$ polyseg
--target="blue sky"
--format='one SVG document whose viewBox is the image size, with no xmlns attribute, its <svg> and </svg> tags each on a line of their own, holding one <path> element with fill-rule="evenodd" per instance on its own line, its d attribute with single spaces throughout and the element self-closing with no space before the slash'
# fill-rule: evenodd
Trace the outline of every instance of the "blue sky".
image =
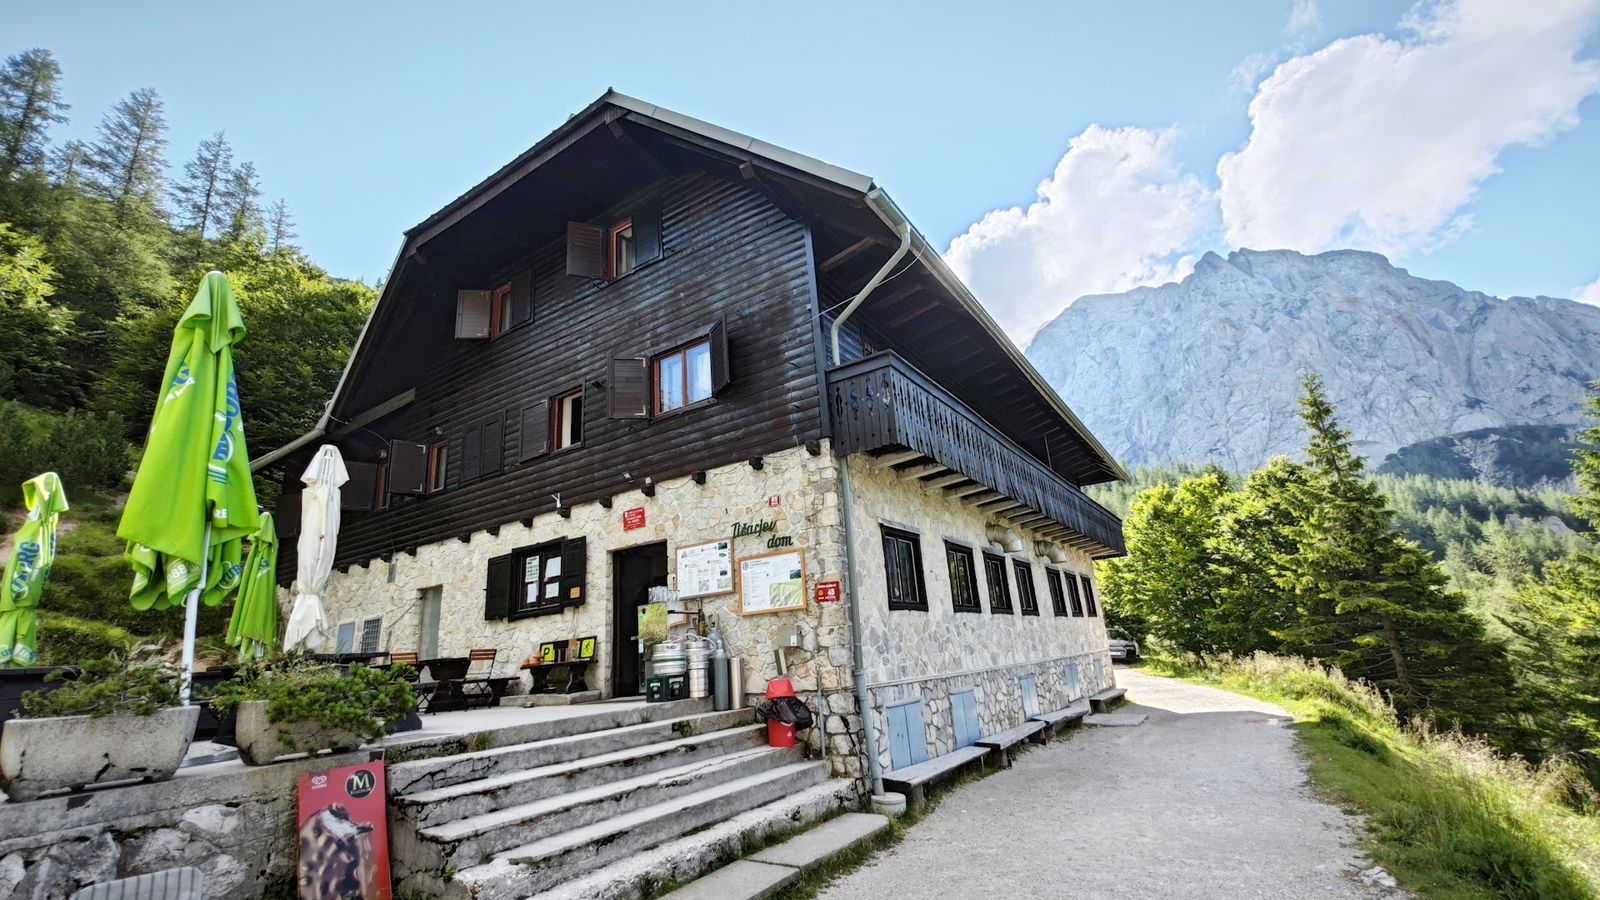
<svg viewBox="0 0 1600 900">
<path fill-rule="evenodd" d="M 238 157 L 256 162 L 268 197 L 285 197 L 295 212 L 302 246 L 335 274 L 375 281 L 391 263 L 401 233 L 524 149 L 609 87 L 874 175 L 937 245 L 945 246 L 993 211 L 1034 204 L 1074 138 L 1087 135 L 1077 177 L 1097 184 L 1120 177 L 1087 166 L 1093 144 L 1107 167 L 1138 151 L 1149 157 L 1129 178 L 1158 224 L 1144 225 L 1116 195 L 1093 197 L 1062 187 L 1051 200 L 1070 223 L 995 220 L 955 262 L 990 306 L 1025 302 L 991 295 L 1012 289 L 1045 316 L 1084 293 L 1181 275 L 1195 253 L 1234 246 L 1240 234 L 1310 250 L 1332 245 L 1387 249 L 1411 271 L 1493 293 L 1571 295 L 1600 278 L 1600 100 L 1572 66 L 1537 77 L 1493 110 L 1467 76 L 1457 96 L 1429 81 L 1413 93 L 1441 115 L 1436 132 L 1479 117 L 1459 140 L 1485 143 L 1493 172 L 1456 180 L 1448 224 L 1421 222 L 1378 237 L 1339 219 L 1367 209 L 1324 211 L 1339 238 L 1315 235 L 1298 208 L 1273 210 L 1285 166 L 1307 172 L 1350 162 L 1345 151 L 1314 147 L 1248 162 L 1259 172 L 1219 192 L 1218 160 L 1253 137 L 1248 107 L 1274 62 L 1317 54 L 1339 39 L 1368 34 L 1374 67 L 1403 42 L 1469 42 L 1460 35 L 1407 35 L 1401 24 L 1412 4 L 1374 0 L 1250 2 L 1218 5 L 1187 2 L 1079 3 L 538 4 L 534 3 L 32 3 L 9 10 L 0 54 L 45 46 L 60 59 L 73 119 L 56 137 L 89 136 L 104 109 L 133 87 L 154 86 L 165 100 L 175 167 L 209 132 L 225 129 Z M 1528 38 L 1527 56 L 1570 50 L 1580 64 L 1595 57 L 1595 0 L 1541 0 L 1566 17 Z M 1331 136 L 1356 152 L 1412 146 L 1403 134 L 1418 117 L 1415 106 L 1372 117 L 1376 130 Z M 984 254 L 1015 261 L 1020 241 L 1030 247 L 1022 258 L 1081 272 L 1018 287 L 986 274 Z M 1564 92 L 1567 106 L 1545 110 L 1545 133 L 1497 147 L 1496 127 L 1514 128 L 1518 102 Z M 1339 195 L 1373 191 L 1374 222 L 1415 205 L 1361 176 Z M 1330 53 L 1310 74 L 1340 88 L 1338 65 L 1365 66 L 1362 55 Z M 1082 260 L 1078 235 L 1107 233 L 1107 221 L 1123 242 Z M 1319 133 L 1328 123 L 1299 111 L 1273 127 Z M 1358 96 L 1339 115 L 1341 128 L 1364 128 L 1368 105 Z M 1483 72 L 1484 83 L 1520 78 L 1526 61 L 1510 55 L 1505 75 Z M 1340 205 L 1303 184 L 1306 207 Z M 1254 202 L 1255 218 L 1240 225 L 1225 216 Z M 1380 155 L 1356 170 L 1400 168 Z M 1022 338 L 1035 326 L 1022 317 L 1008 326 Z M 1578 29 L 1564 44 L 1546 32 Z"/>
</svg>

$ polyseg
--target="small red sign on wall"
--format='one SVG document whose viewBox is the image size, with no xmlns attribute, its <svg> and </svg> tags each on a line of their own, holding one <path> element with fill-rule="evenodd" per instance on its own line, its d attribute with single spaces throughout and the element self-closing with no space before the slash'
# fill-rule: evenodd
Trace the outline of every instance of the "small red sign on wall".
<svg viewBox="0 0 1600 900">
<path fill-rule="evenodd" d="M 782 502 L 781 494 L 772 494 L 767 499 L 767 505 L 770 507 L 777 507 L 781 506 Z"/>
<path fill-rule="evenodd" d="M 841 586 L 839 581 L 819 582 L 814 589 L 814 598 L 816 602 L 838 602 L 841 598 Z"/>
<path fill-rule="evenodd" d="M 383 762 L 372 762 L 298 776 L 299 897 L 303 900 L 336 900 L 340 898 L 386 900 L 390 898 L 386 795 Z"/>
<path fill-rule="evenodd" d="M 624 530 L 632 530 L 643 528 L 646 523 L 645 509 L 641 507 L 625 510 L 622 517 L 623 526 Z"/>
</svg>

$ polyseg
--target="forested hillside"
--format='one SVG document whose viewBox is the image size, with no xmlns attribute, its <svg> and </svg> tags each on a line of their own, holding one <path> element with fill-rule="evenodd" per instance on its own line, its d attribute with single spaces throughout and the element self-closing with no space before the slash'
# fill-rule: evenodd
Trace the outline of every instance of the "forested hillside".
<svg viewBox="0 0 1600 900">
<path fill-rule="evenodd" d="M 1306 443 L 1301 462 L 1278 456 L 1244 477 L 1211 466 L 1136 470 L 1133 483 L 1099 491 L 1099 499 L 1125 515 L 1128 556 L 1100 564 L 1107 618 L 1171 650 L 1202 654 L 1275 653 L 1318 660 L 1378 689 L 1406 717 L 1416 716 L 1440 728 L 1458 728 L 1533 761 L 1576 766 L 1600 789 L 1600 558 L 1592 538 L 1600 508 L 1600 427 L 1589 428 L 1573 458 L 1577 496 L 1528 492 L 1424 475 L 1369 475 L 1315 375 L 1309 376 L 1300 408 Z M 1599 396 L 1588 407 L 1600 418 Z"/>
<path fill-rule="evenodd" d="M 206 271 L 220 269 L 232 280 L 248 330 L 235 355 L 248 447 L 253 456 L 299 435 L 315 423 L 375 297 L 373 287 L 331 277 L 295 245 L 291 209 L 285 200 L 267 202 L 254 164 L 238 157 L 220 129 L 179 166 L 169 162 L 163 102 L 154 88 L 138 87 L 101 115 L 95 141 L 58 141 L 52 136 L 72 115 L 59 64 L 41 48 L 8 58 L 0 68 L 0 422 L 0 536 L 16 523 L 20 481 L 46 470 L 58 471 L 73 507 L 64 517 L 57 562 L 42 605 L 41 651 L 46 662 L 74 662 L 136 637 L 169 638 L 179 618 L 133 611 L 125 600 L 132 580 L 115 533 L 118 499 L 151 416 L 174 325 Z M 203 611 L 201 633 L 219 635 L 227 609 Z"/>
</svg>

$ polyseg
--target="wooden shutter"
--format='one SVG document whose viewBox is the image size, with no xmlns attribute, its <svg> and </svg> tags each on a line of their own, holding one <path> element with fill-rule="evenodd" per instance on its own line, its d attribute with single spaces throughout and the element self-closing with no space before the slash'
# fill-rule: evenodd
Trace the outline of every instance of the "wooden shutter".
<svg viewBox="0 0 1600 900">
<path fill-rule="evenodd" d="M 484 422 L 481 427 L 480 476 L 499 472 L 502 468 L 504 435 L 503 420 L 500 416 Z"/>
<path fill-rule="evenodd" d="M 341 488 L 341 509 L 368 511 L 374 509 L 376 496 L 379 466 L 375 463 L 365 462 L 346 462 L 346 469 L 349 479 Z"/>
<path fill-rule="evenodd" d="M 653 195 L 641 203 L 631 215 L 635 262 L 637 268 L 661 258 L 662 254 L 661 225 L 661 204 L 659 196 Z"/>
<path fill-rule="evenodd" d="M 417 495 L 425 492 L 428 466 L 428 448 L 425 444 L 402 441 L 390 441 L 388 492 L 392 494 Z"/>
<path fill-rule="evenodd" d="M 490 337 L 492 298 L 492 292 L 487 290 L 462 290 L 457 292 L 457 303 L 455 337 L 459 339 L 486 339 Z"/>
<path fill-rule="evenodd" d="M 581 605 L 585 599 L 586 538 L 582 536 L 563 541 L 561 547 L 561 574 L 559 580 L 559 595 L 561 604 L 565 606 L 574 606 Z"/>
<path fill-rule="evenodd" d="M 611 357 L 608 373 L 608 416 L 613 419 L 648 418 L 650 411 L 650 392 L 649 359 L 641 357 Z"/>
<path fill-rule="evenodd" d="M 478 427 L 473 426 L 466 429 L 463 436 L 463 445 L 461 457 L 461 483 L 472 482 L 481 476 L 481 432 Z"/>
<path fill-rule="evenodd" d="M 547 452 L 550 434 L 549 401 L 545 400 L 523 408 L 520 415 L 520 447 L 518 461 L 526 461 Z"/>
<path fill-rule="evenodd" d="M 485 594 L 485 610 L 484 617 L 486 621 L 508 618 L 516 586 L 515 581 L 516 574 L 513 553 L 492 558 L 488 561 Z"/>
<path fill-rule="evenodd" d="M 708 335 L 711 372 L 711 386 L 713 395 L 720 393 L 731 381 L 729 366 L 726 326 L 725 319 L 719 319 L 713 326 Z"/>
<path fill-rule="evenodd" d="M 510 298 L 512 309 L 510 320 L 511 327 L 516 327 L 531 321 L 533 317 L 534 283 L 534 274 L 531 269 L 513 277 Z"/>
<path fill-rule="evenodd" d="M 287 490 L 279 496 L 274 509 L 274 522 L 280 540 L 297 536 L 300 531 L 302 515 L 301 507 L 302 495 L 300 490 Z"/>
<path fill-rule="evenodd" d="M 605 232 L 601 226 L 569 221 L 567 228 L 567 249 L 566 270 L 568 275 L 599 279 L 605 278 Z"/>
</svg>

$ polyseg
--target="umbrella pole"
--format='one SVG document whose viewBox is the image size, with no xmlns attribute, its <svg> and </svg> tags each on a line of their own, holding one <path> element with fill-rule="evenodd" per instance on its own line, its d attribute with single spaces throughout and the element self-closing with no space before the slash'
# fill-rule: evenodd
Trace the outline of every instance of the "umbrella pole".
<svg viewBox="0 0 1600 900">
<path fill-rule="evenodd" d="M 185 706 L 190 705 L 198 610 L 202 591 L 204 590 L 208 574 L 209 554 L 211 539 L 211 523 L 208 516 L 201 560 L 199 585 L 188 593 L 185 602 L 185 628 L 182 649 L 180 692 L 180 703 Z"/>
</svg>

